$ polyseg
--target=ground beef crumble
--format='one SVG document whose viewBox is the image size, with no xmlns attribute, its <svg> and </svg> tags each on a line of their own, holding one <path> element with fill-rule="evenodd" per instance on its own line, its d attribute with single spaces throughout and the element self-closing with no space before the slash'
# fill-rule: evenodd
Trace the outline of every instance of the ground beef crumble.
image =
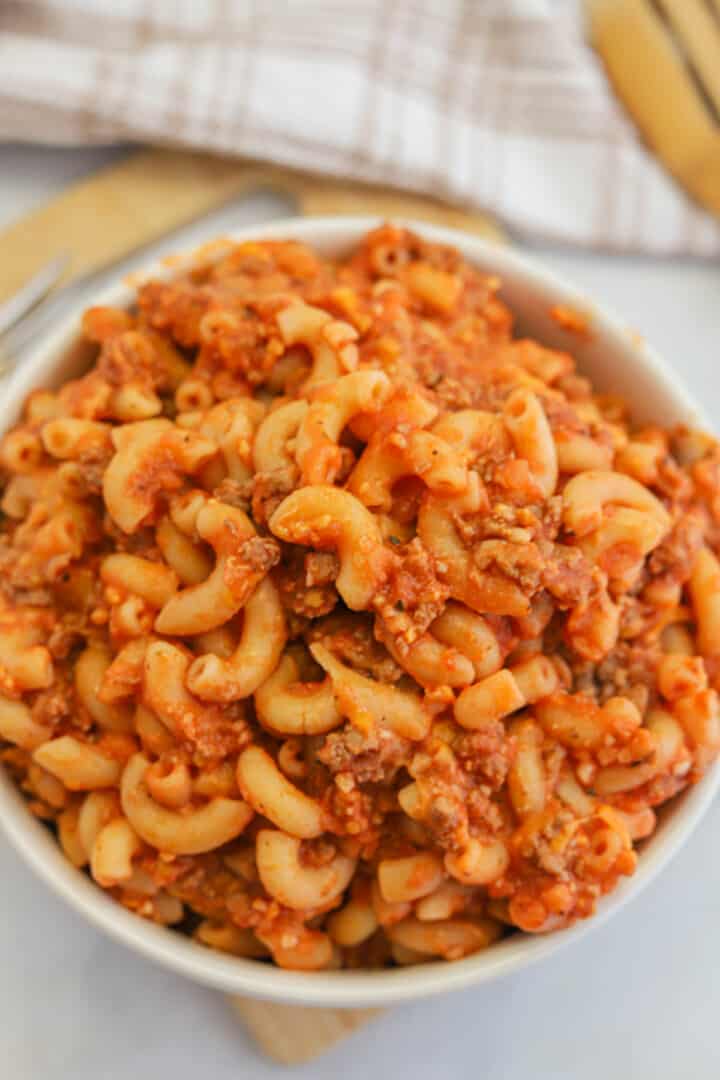
<svg viewBox="0 0 720 1080">
<path fill-rule="evenodd" d="M 374 608 L 392 634 L 410 644 L 425 632 L 434 619 L 440 614 L 449 595 L 449 588 L 438 578 L 435 559 L 417 536 L 407 544 L 397 546 L 393 551 L 393 559 L 385 582 L 373 600 Z"/>
</svg>

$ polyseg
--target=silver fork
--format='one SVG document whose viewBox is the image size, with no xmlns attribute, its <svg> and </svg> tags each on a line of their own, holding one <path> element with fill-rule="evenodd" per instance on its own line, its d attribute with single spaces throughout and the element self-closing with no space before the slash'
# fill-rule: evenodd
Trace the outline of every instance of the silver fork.
<svg viewBox="0 0 720 1080">
<path fill-rule="evenodd" d="M 6 371 L 12 362 L 9 344 L 9 335 L 21 329 L 24 321 L 46 301 L 62 278 L 69 262 L 69 253 L 62 252 L 45 264 L 21 289 L 0 305 L 0 373 Z"/>
</svg>

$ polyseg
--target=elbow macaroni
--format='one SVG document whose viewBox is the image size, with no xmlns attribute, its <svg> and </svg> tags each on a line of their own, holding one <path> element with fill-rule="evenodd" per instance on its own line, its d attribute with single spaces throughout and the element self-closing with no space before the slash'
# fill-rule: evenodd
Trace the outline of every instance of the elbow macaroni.
<svg viewBox="0 0 720 1080">
<path fill-rule="evenodd" d="M 82 326 L 97 359 L 85 376 L 30 396 L 22 420 L 0 443 L 4 475 L 0 537 L 0 758 L 21 785 L 31 810 L 53 827 L 67 859 L 132 912 L 192 934 L 200 945 L 302 971 L 412 964 L 471 955 L 512 931 L 548 932 L 583 919 L 637 862 L 636 843 L 655 829 L 656 808 L 699 779 L 720 751 L 719 444 L 702 433 L 634 427 L 616 400 L 594 395 L 569 354 L 512 336 L 512 314 L 497 296 L 498 282 L 465 264 L 455 252 L 387 224 L 369 234 L 351 256 L 334 264 L 293 241 L 232 244 L 171 281 L 144 283 L 133 310 L 90 309 Z"/>
<path fill-rule="evenodd" d="M 281 503 L 269 522 L 270 529 L 275 536 L 286 542 L 336 550 L 341 561 L 337 582 L 338 591 L 351 610 L 362 610 L 368 606 L 375 590 L 382 584 L 385 571 L 386 553 L 379 527 L 373 515 L 349 492 L 327 485 L 313 485 L 296 491 Z"/>
<path fill-rule="evenodd" d="M 195 521 L 195 529 L 199 538 L 207 542 L 215 552 L 216 560 L 213 570 L 205 580 L 169 597 L 155 620 L 155 628 L 159 633 L 185 636 L 203 633 L 224 624 L 241 609 L 261 579 L 261 575 L 242 558 L 242 544 L 255 536 L 254 526 L 243 511 L 215 500 L 210 500 L 199 509 Z"/>
<path fill-rule="evenodd" d="M 276 587 L 265 577 L 259 584 L 245 606 L 243 616 L 243 627 L 239 642 L 231 655 L 225 658 L 209 653 L 199 657 L 192 663 L 187 675 L 187 683 L 191 691 L 203 700 L 218 701 L 230 701 L 248 697 L 272 675 L 280 659 L 287 637 L 285 616 Z"/>
</svg>

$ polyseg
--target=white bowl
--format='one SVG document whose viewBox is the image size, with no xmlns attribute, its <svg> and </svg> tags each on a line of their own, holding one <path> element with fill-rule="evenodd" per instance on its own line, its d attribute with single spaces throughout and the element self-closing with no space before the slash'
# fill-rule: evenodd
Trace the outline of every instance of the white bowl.
<svg viewBox="0 0 720 1080">
<path fill-rule="evenodd" d="M 657 831 L 644 847 L 636 872 L 600 903 L 597 915 L 569 929 L 543 936 L 514 935 L 480 954 L 452 963 L 443 962 L 387 971 L 298 973 L 214 952 L 169 929 L 158 927 L 125 910 L 67 861 L 49 831 L 33 818 L 11 779 L 0 770 L 0 824 L 16 849 L 48 884 L 94 924 L 151 959 L 207 985 L 237 994 L 300 1004 L 337 1007 L 382 1006 L 483 983 L 525 967 L 580 939 L 614 914 L 645 887 L 680 848 L 709 805 L 720 781 L 720 763 L 716 763 L 699 783 L 685 792 L 661 816 Z M 597 388 L 622 393 L 631 404 L 637 420 L 705 426 L 700 410 L 661 359 L 613 316 L 589 302 L 573 288 L 512 251 L 448 229 L 407 222 L 430 239 L 455 245 L 472 264 L 501 276 L 502 294 L 518 317 L 520 329 L 546 343 L 570 349 Z M 78 310 L 28 357 L 3 389 L 2 432 L 18 419 L 24 398 L 34 388 L 57 385 L 80 372 L 88 354 L 78 347 L 79 314 Z M 328 254 L 340 254 L 350 249 L 367 229 L 379 224 L 374 218 L 290 219 L 239 231 L 233 239 L 297 238 Z M 589 313 L 592 333 L 588 341 L 570 338 L 548 315 L 551 305 L 566 303 Z M 105 291 L 95 302 L 123 306 L 132 302 L 133 290 L 121 283 Z M 173 270 L 155 263 L 142 274 L 170 277 Z"/>
</svg>

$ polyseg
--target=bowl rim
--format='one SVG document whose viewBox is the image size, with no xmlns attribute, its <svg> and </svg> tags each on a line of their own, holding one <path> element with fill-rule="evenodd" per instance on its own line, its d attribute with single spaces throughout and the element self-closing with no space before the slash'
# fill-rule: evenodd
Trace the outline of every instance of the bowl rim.
<svg viewBox="0 0 720 1080">
<path fill-rule="evenodd" d="M 634 875 L 601 900 L 594 916 L 561 931 L 545 935 L 513 935 L 487 950 L 459 961 L 379 971 L 295 972 L 215 952 L 169 929 L 151 924 L 117 904 L 84 874 L 71 865 L 48 830 L 31 815 L 22 796 L 4 769 L 0 769 L 0 826 L 15 850 L 50 888 L 98 928 L 157 963 L 205 985 L 236 994 L 303 1005 L 341 1007 L 381 1007 L 485 983 L 539 962 L 599 928 L 647 886 L 683 845 L 708 808 L 720 783 L 720 761 L 715 762 L 698 784 L 686 789 L 642 854 Z M 655 350 L 626 328 L 621 320 L 605 306 L 589 301 L 580 290 L 516 251 L 458 230 L 399 217 L 392 220 L 433 240 L 456 246 L 469 261 L 492 266 L 501 277 L 511 277 L 542 293 L 550 292 L 560 301 L 592 312 L 593 330 L 613 348 L 626 353 L 690 421 L 708 426 L 702 410 Z M 13 423 L 28 392 L 47 383 L 78 336 L 80 316 L 88 302 L 80 303 L 31 351 L 5 385 L 0 434 Z M 289 238 L 320 245 L 348 246 L 383 220 L 379 217 L 340 216 L 311 218 L 285 218 L 231 231 L 227 234 L 232 241 Z M 107 286 L 93 299 L 96 304 L 128 305 L 138 282 L 149 276 L 170 278 L 186 260 L 173 258 L 171 262 L 150 259 L 125 280 Z"/>
</svg>

